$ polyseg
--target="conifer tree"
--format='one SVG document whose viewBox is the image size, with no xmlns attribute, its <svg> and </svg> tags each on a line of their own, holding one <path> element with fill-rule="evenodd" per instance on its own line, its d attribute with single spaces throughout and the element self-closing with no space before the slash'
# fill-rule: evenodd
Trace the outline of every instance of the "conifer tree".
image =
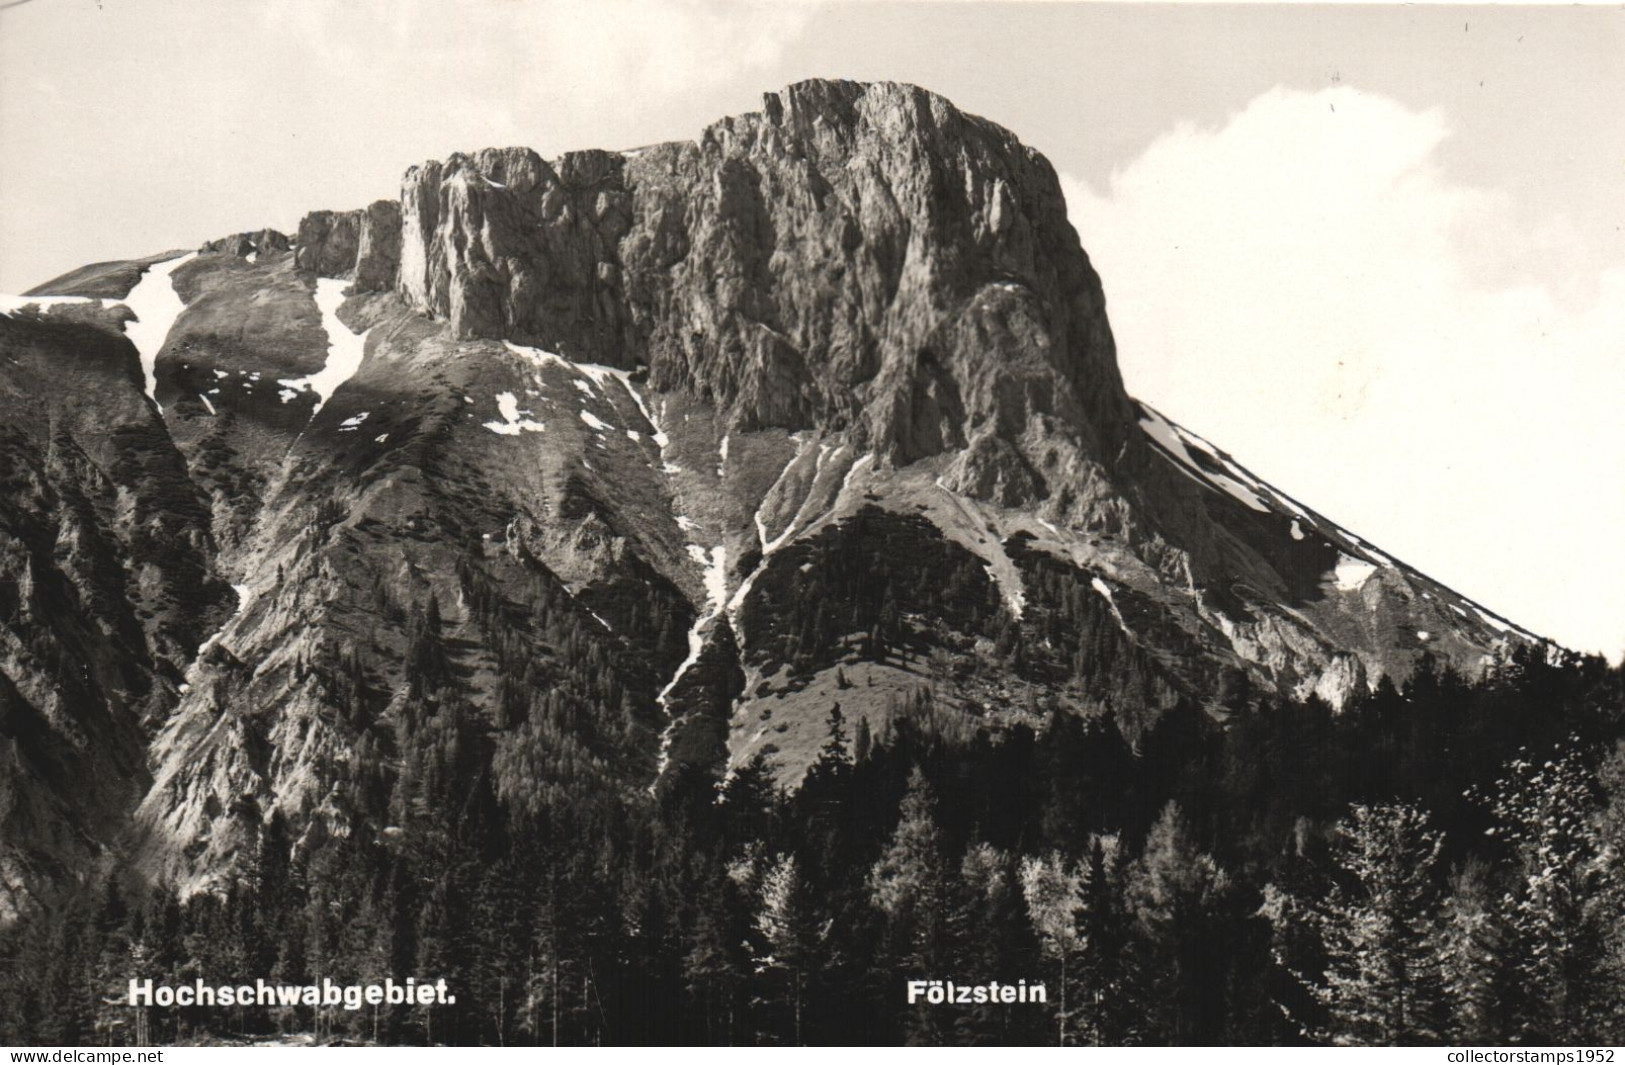
<svg viewBox="0 0 1625 1065">
<path fill-rule="evenodd" d="M 1037 973 L 1038 944 L 1029 928 L 1012 855 L 984 841 L 969 846 L 960 864 L 955 942 L 955 972 L 973 973 L 1010 983 L 1031 978 Z M 955 1027 L 962 1043 L 1016 1045 L 1042 1033 L 1029 1022 L 1035 1014 L 1029 1007 L 990 1003 L 973 1005 L 958 1021 Z"/>
<path fill-rule="evenodd" d="M 794 855 L 780 854 L 762 875 L 754 926 L 766 948 L 755 958 L 759 973 L 780 973 L 786 985 L 783 994 L 790 1016 L 789 1036 L 792 1045 L 803 1045 L 805 1010 L 810 980 L 819 962 L 820 950 L 830 931 L 830 925 L 817 917 Z"/>
<path fill-rule="evenodd" d="M 934 819 L 935 796 L 923 773 L 917 766 L 912 770 L 901 805 L 901 817 L 889 844 L 869 872 L 868 884 L 874 904 L 888 917 L 889 945 L 895 965 L 904 978 L 951 971 L 950 918 L 952 910 L 951 888 L 941 834 Z M 938 1011 L 927 1008 L 905 1015 L 905 1027 L 910 1043 L 932 1045 L 941 1042 L 946 1033 Z"/>
<path fill-rule="evenodd" d="M 1451 876 L 1449 890 L 1442 907 L 1437 947 L 1443 987 L 1450 1013 L 1446 1035 L 1452 1044 L 1491 1045 L 1507 1042 L 1505 1025 L 1508 1009 L 1516 1000 L 1504 918 L 1499 908 L 1500 894 L 1491 881 L 1491 869 L 1480 859 L 1472 858 Z"/>
<path fill-rule="evenodd" d="M 1333 857 L 1339 874 L 1329 894 L 1312 913 L 1327 959 L 1324 982 L 1312 988 L 1331 1018 L 1321 1037 L 1335 1044 L 1385 1046 L 1431 1044 L 1444 1039 L 1443 994 L 1437 951 L 1438 892 L 1433 872 L 1443 839 L 1429 828 L 1427 816 L 1411 805 L 1373 805 L 1356 805 L 1337 827 Z"/>
<path fill-rule="evenodd" d="M 1150 1041 L 1175 1045 L 1215 1045 L 1223 1040 L 1226 941 L 1230 922 L 1231 881 L 1212 857 L 1196 849 L 1177 803 L 1169 802 L 1151 831 L 1143 852 L 1130 869 L 1126 898 L 1144 948 L 1142 983 Z"/>
<path fill-rule="evenodd" d="M 683 989 L 698 1017 L 705 1042 L 709 1045 L 733 1045 L 738 996 L 745 979 L 745 966 L 737 948 L 743 937 L 735 933 L 723 903 L 726 893 L 713 899 L 711 905 L 702 905 L 688 937 L 682 964 Z"/>
<path fill-rule="evenodd" d="M 1056 977 L 1046 985 L 1055 988 L 1056 1046 L 1071 1045 L 1073 1038 L 1069 990 L 1072 978 L 1072 965 L 1083 945 L 1075 922 L 1082 903 L 1080 877 L 1075 869 L 1070 869 L 1058 851 L 1043 857 L 1027 857 L 1021 864 L 1019 878 L 1030 921 L 1040 947 L 1040 954 Z"/>
<path fill-rule="evenodd" d="M 1618 1034 L 1624 984 L 1612 946 L 1623 908 L 1619 860 L 1602 838 L 1603 813 L 1597 798 L 1598 782 L 1576 741 L 1564 755 L 1538 762 L 1527 756 L 1516 757 L 1499 780 L 1489 804 L 1497 820 L 1493 830 L 1515 847 L 1518 864 L 1517 883 L 1503 901 L 1517 980 L 1523 992 L 1511 1035 L 1521 1041 L 1548 1046 L 1564 1042 L 1601 1042 Z"/>
<path fill-rule="evenodd" d="M 1136 1019 L 1145 1013 L 1133 1001 L 1130 943 L 1126 927 L 1128 919 L 1118 879 L 1108 854 L 1108 841 L 1097 836 L 1091 843 L 1088 856 L 1079 873 L 1079 905 L 1077 917 L 1079 956 L 1074 968 L 1077 975 L 1071 995 L 1076 1004 L 1073 1010 L 1075 1027 L 1080 1041 L 1099 1046 L 1124 1045 L 1135 1035 Z"/>
</svg>

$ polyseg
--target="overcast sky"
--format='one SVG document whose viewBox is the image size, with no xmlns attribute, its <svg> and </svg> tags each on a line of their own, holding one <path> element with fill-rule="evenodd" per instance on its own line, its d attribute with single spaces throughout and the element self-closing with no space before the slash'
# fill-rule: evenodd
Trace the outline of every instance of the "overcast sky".
<svg viewBox="0 0 1625 1065">
<path fill-rule="evenodd" d="M 1625 651 L 1625 417 L 1625 63 L 1625 13 L 1619 8 L 1208 6 L 923 3 L 737 4 L 602 0 L 280 0 L 257 4 L 167 0 L 29 0 L 0 8 L 0 291 L 19 291 L 87 261 L 141 255 L 263 225 L 291 229 L 307 209 L 353 207 L 395 192 L 406 165 L 461 149 L 523 143 L 545 153 L 691 137 L 709 120 L 758 106 L 761 92 L 810 75 L 914 81 L 1004 125 L 1047 154 L 1064 177 L 1071 216 L 1102 275 L 1129 389 L 1329 517 L 1521 624 L 1583 650 Z"/>
</svg>

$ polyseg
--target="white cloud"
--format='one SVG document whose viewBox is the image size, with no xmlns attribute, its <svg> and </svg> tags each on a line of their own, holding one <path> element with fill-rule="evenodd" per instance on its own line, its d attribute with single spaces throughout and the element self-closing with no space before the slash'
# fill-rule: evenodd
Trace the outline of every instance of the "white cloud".
<svg viewBox="0 0 1625 1065">
<path fill-rule="evenodd" d="M 1520 622 L 1568 644 L 1618 655 L 1625 647 L 1625 570 L 1615 557 L 1625 516 L 1625 434 L 1617 405 L 1625 387 L 1625 263 L 1576 283 L 1564 281 L 1564 256 L 1575 230 L 1556 204 L 1537 228 L 1523 232 L 1512 221 L 1512 193 L 1454 184 L 1435 159 L 1450 129 L 1442 112 L 1414 112 L 1386 98 L 1342 87 L 1313 93 L 1272 89 L 1215 129 L 1176 128 L 1112 178 L 1105 194 L 1066 178 L 1070 215 L 1101 274 L 1128 388 L 1229 449 L 1256 471 L 1406 560 Z"/>
</svg>

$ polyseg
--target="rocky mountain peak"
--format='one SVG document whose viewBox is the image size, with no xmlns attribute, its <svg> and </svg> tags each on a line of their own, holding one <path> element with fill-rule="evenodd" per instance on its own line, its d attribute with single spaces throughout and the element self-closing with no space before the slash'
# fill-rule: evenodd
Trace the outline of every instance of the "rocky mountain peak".
<svg viewBox="0 0 1625 1065">
<path fill-rule="evenodd" d="M 449 323 L 459 338 L 502 338 L 617 368 L 647 366 L 657 389 L 680 389 L 723 408 L 736 428 L 853 428 L 899 463 L 970 446 L 1000 485 L 1040 486 L 1028 428 L 1060 426 L 1096 456 L 1115 453 L 1130 424 L 1097 278 L 1077 242 L 1053 168 L 1008 132 L 912 85 L 808 80 L 765 97 L 763 110 L 714 123 L 696 139 L 623 152 L 576 151 L 549 163 L 528 148 L 491 149 L 412 167 L 403 178 L 398 292 L 413 308 Z"/>
<path fill-rule="evenodd" d="M 1434 659 L 1471 676 L 1540 641 L 1266 484 L 1217 446 L 1123 394 L 1099 281 L 1077 242 L 1053 168 L 1008 132 L 912 86 L 825 81 L 794 84 L 689 141 L 544 158 L 529 148 L 485 149 L 409 169 L 399 200 L 306 215 L 293 238 L 265 229 L 130 261 L 93 263 L 0 306 L 0 471 L 15 471 L 0 501 L 0 735 L 0 871 L 0 925 L 121 846 L 141 874 L 195 891 L 223 883 L 279 813 L 301 854 L 334 839 L 403 839 L 402 810 L 437 806 L 421 782 L 448 779 L 447 752 L 464 751 L 512 809 L 532 809 L 558 780 L 628 796 L 692 770 L 718 775 L 763 757 L 781 781 L 797 782 L 825 743 L 831 704 L 878 736 L 909 706 L 992 732 L 1109 711 L 1131 739 L 1185 703 L 1228 717 L 1264 694 L 1341 705 Z"/>
</svg>

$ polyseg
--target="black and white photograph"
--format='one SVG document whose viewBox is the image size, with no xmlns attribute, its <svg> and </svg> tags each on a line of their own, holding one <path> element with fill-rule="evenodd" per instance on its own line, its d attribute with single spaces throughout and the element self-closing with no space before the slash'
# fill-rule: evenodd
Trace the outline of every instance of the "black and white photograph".
<svg viewBox="0 0 1625 1065">
<path fill-rule="evenodd" d="M 1012 2 L 941 0 L 9 0 L 0 3 L 0 1036 L 13 1062 L 184 1063 L 245 1048 L 695 1046 L 1431 1047 L 1430 1061 L 1610 1063 L 1625 1037 L 1625 9 L 1617 5 Z"/>
</svg>

